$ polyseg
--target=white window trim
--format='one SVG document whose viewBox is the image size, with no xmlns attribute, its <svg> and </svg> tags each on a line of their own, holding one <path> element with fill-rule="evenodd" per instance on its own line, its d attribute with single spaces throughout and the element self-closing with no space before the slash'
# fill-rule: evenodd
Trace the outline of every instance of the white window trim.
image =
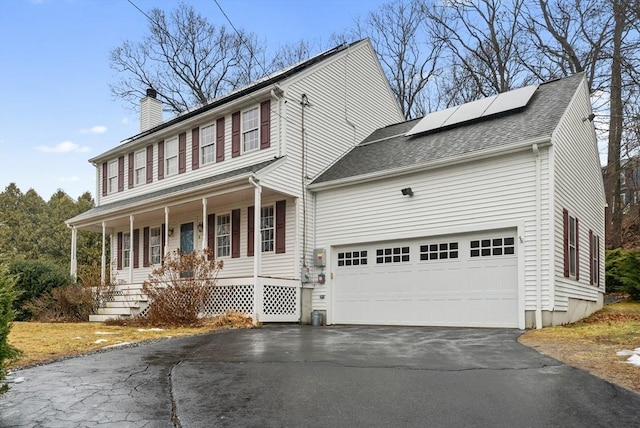
<svg viewBox="0 0 640 428">
<path fill-rule="evenodd" d="M 170 139 L 165 143 L 164 160 L 165 165 L 164 166 L 165 171 L 164 172 L 165 176 L 172 176 L 178 174 L 178 161 L 179 151 L 178 138 L 177 137 Z M 169 162 L 171 159 L 175 159 L 175 171 L 171 172 L 169 169 Z M 169 157 L 169 147 L 175 143 L 175 155 Z"/>
<path fill-rule="evenodd" d="M 276 215 L 275 205 L 267 205 L 261 207 L 260 218 L 260 234 L 261 238 L 260 243 L 260 249 L 262 253 L 271 253 L 275 252 Z M 263 219 L 263 210 L 271 208 L 272 216 L 272 225 L 269 227 L 262 227 Z M 270 239 L 271 243 L 271 249 L 267 250 L 264 250 L 266 241 L 265 240 L 265 232 L 269 231 L 269 229 L 272 233 L 272 239 Z"/>
<path fill-rule="evenodd" d="M 592 257 L 591 264 L 593 285 L 599 286 L 599 260 L 600 258 L 598 248 L 599 250 L 599 236 L 592 233 L 592 240 L 591 244 L 592 252 Z"/>
<path fill-rule="evenodd" d="M 201 165 L 212 164 L 216 162 L 216 129 L 215 122 L 202 126 L 200 129 L 200 152 L 199 154 L 200 158 Z M 204 135 L 204 130 L 210 127 L 212 128 L 212 134 L 211 132 L 212 139 L 211 143 L 206 145 L 204 144 L 205 140 Z M 205 162 L 204 151 L 205 147 L 212 147 L 212 160 Z"/>
<path fill-rule="evenodd" d="M 118 192 L 118 159 L 108 162 L 107 173 L 107 193 L 110 194 Z M 112 174 L 112 166 L 114 166 L 113 170 L 114 170 L 115 174 Z"/>
<path fill-rule="evenodd" d="M 146 150 L 141 150 L 134 153 L 134 187 L 144 184 L 146 184 L 146 169 L 147 163 L 146 154 Z M 141 163 L 143 165 L 139 165 L 138 162 L 139 155 L 140 155 Z M 137 172 L 142 171 L 140 175 Z"/>
<path fill-rule="evenodd" d="M 162 245 L 162 226 L 154 226 L 149 228 L 149 265 L 157 265 L 161 263 L 163 254 L 162 255 L 163 250 Z M 154 246 L 159 248 L 159 259 L 157 263 L 154 263 L 153 258 L 153 251 Z M 153 231 L 158 229 L 158 233 L 159 232 L 157 236 L 159 241 L 157 245 L 153 245 Z"/>
<path fill-rule="evenodd" d="M 216 258 L 223 257 L 231 257 L 231 247 L 232 225 L 232 218 L 231 213 L 223 213 L 219 215 L 216 213 L 215 226 L 215 252 Z M 228 217 L 228 234 L 220 234 L 218 227 L 219 225 L 217 220 L 221 217 Z M 225 236 L 228 237 L 228 254 L 222 255 L 219 252 L 221 248 L 219 245 L 220 238 Z"/>
<path fill-rule="evenodd" d="M 246 109 L 241 111 L 240 122 L 240 135 L 241 153 L 246 153 L 258 150 L 260 149 L 260 106 L 254 106 L 256 107 Z M 245 129 L 244 120 L 245 113 L 256 110 L 257 116 L 257 124 L 255 128 Z M 257 131 L 256 143 L 256 147 L 249 149 L 245 149 L 245 143 L 244 138 L 245 134 L 255 130 Z"/>
</svg>

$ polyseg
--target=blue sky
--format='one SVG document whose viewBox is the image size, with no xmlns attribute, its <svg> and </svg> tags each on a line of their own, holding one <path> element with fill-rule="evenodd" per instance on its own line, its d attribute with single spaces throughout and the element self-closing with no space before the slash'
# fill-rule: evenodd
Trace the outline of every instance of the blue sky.
<svg viewBox="0 0 640 428">
<path fill-rule="evenodd" d="M 0 190 L 14 181 L 23 193 L 33 187 L 45 201 L 60 188 L 75 198 L 88 191 L 95 195 L 95 171 L 88 160 L 138 132 L 138 116 L 122 101 L 112 99 L 108 85 L 115 80 L 115 72 L 109 68 L 108 57 L 110 50 L 126 40 L 139 41 L 147 33 L 148 19 L 127 0 L 0 0 Z M 359 17 L 379 7 L 383 0 L 219 0 L 220 4 L 235 26 L 253 32 L 273 50 L 283 44 L 296 42 L 301 39 L 327 41 L 332 33 L 341 31 L 348 27 Z M 185 0 L 213 23 L 228 25 L 214 0 Z M 141 9 L 147 12 L 155 6 L 171 11 L 178 2 L 168 0 L 131 0 Z"/>
</svg>

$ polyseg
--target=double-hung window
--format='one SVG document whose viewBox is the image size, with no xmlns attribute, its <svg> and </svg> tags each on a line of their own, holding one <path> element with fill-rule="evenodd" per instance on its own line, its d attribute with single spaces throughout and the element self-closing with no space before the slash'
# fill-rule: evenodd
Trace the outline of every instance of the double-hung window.
<svg viewBox="0 0 640 428">
<path fill-rule="evenodd" d="M 599 253 L 599 236 L 595 235 L 590 231 L 591 237 L 590 247 L 591 267 L 591 284 L 595 285 L 599 285 L 599 264 L 600 260 Z"/>
<path fill-rule="evenodd" d="M 275 207 L 271 206 L 261 208 L 261 252 L 270 252 L 274 251 L 275 235 L 275 227 L 274 208 Z"/>
<path fill-rule="evenodd" d="M 215 129 L 213 123 L 212 125 L 201 128 L 201 159 L 203 164 L 214 162 L 215 158 Z"/>
<path fill-rule="evenodd" d="M 134 164 L 135 177 L 134 178 L 134 185 L 137 186 L 146 183 L 146 149 L 135 153 Z"/>
<path fill-rule="evenodd" d="M 130 261 L 131 241 L 131 237 L 129 233 L 124 233 L 123 236 L 122 257 L 123 263 L 123 267 L 126 268 L 130 267 Z"/>
<path fill-rule="evenodd" d="M 242 113 L 242 142 L 243 152 L 252 151 L 250 150 L 258 149 L 259 145 L 259 110 L 257 106 L 256 108 L 246 111 Z"/>
<path fill-rule="evenodd" d="M 569 257 L 569 276 L 574 277 L 576 276 L 577 256 L 577 236 L 576 219 L 570 215 L 569 220 L 569 229 L 568 233 L 569 237 L 568 243 Z"/>
<path fill-rule="evenodd" d="M 216 243 L 217 249 L 216 251 L 217 257 L 223 257 L 231 255 L 231 217 L 228 213 L 224 215 L 218 215 L 216 221 Z"/>
<path fill-rule="evenodd" d="M 108 163 L 108 193 L 116 192 L 118 189 L 118 162 L 119 161 L 115 160 Z"/>
<path fill-rule="evenodd" d="M 149 254 L 150 260 L 149 260 L 152 265 L 161 263 L 162 255 L 162 244 L 161 227 L 150 227 L 149 248 Z"/>
<path fill-rule="evenodd" d="M 165 175 L 170 176 L 178 173 L 178 142 L 177 138 L 167 141 L 165 145 Z"/>
</svg>

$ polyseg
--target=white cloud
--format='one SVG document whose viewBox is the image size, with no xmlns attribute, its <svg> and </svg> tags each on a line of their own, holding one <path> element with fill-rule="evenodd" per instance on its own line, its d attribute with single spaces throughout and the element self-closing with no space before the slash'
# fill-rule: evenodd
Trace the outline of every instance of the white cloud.
<svg viewBox="0 0 640 428">
<path fill-rule="evenodd" d="M 107 127 L 99 125 L 95 126 L 91 127 L 93 128 L 79 130 L 80 134 L 101 134 L 106 132 L 107 131 Z"/>
<path fill-rule="evenodd" d="M 129 119 L 128 117 L 124 117 L 123 119 L 122 117 L 121 123 L 125 125 L 127 125 L 129 123 Z"/>
<path fill-rule="evenodd" d="M 36 150 L 47 153 L 85 153 L 89 151 L 89 147 L 85 146 L 81 146 L 77 144 L 70 141 L 65 141 L 53 146 L 37 146 Z"/>
</svg>

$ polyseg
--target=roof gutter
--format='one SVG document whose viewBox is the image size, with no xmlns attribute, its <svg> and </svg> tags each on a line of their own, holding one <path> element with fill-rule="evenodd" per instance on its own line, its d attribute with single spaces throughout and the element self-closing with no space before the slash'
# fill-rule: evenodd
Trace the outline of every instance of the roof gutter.
<svg viewBox="0 0 640 428">
<path fill-rule="evenodd" d="M 308 189 L 314 192 L 336 188 L 354 184 L 358 184 L 385 178 L 404 175 L 416 172 L 450 166 L 511 153 L 527 150 L 531 150 L 532 145 L 535 144 L 539 147 L 551 145 L 551 136 L 545 136 L 491 149 L 486 150 L 479 152 L 471 152 L 458 156 L 445 158 L 402 167 L 393 169 L 377 171 L 362 175 L 313 184 L 308 185 Z"/>
</svg>

